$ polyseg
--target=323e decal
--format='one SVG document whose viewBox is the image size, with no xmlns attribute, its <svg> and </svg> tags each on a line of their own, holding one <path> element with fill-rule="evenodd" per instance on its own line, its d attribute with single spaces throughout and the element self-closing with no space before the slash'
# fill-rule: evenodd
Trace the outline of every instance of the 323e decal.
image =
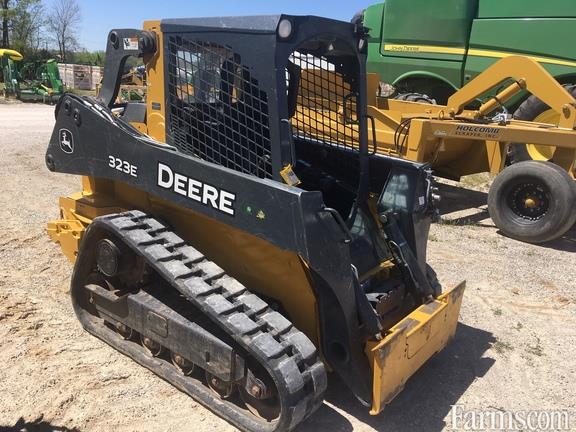
<svg viewBox="0 0 576 432">
<path fill-rule="evenodd" d="M 109 155 L 109 161 L 108 166 L 119 171 L 129 175 L 136 178 L 138 177 L 137 172 L 137 166 L 134 165 L 115 156 Z"/>
</svg>

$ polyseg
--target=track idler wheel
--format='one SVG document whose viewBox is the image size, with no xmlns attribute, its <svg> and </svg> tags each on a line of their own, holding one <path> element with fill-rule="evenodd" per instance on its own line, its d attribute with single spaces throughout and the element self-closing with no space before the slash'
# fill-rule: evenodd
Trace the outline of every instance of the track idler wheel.
<svg viewBox="0 0 576 432">
<path fill-rule="evenodd" d="M 246 407 L 251 413 L 259 418 L 271 421 L 277 418 L 280 414 L 280 406 L 275 388 L 273 389 L 274 386 L 266 385 L 264 381 L 259 379 L 253 375 L 251 371 L 248 371 L 248 375 L 245 383 L 239 389 L 240 396 Z"/>
<path fill-rule="evenodd" d="M 247 390 L 241 387 L 240 392 L 240 396 L 246 407 L 251 413 L 259 418 L 271 421 L 277 418 L 280 413 L 280 407 L 277 398 L 272 398 L 260 399 Z"/>
<path fill-rule="evenodd" d="M 108 238 L 103 238 L 96 244 L 96 263 L 99 272 L 107 278 L 115 281 L 122 280 L 122 288 L 133 288 L 142 285 L 146 279 L 147 269 L 144 261 L 140 259 L 120 241 Z"/>
</svg>

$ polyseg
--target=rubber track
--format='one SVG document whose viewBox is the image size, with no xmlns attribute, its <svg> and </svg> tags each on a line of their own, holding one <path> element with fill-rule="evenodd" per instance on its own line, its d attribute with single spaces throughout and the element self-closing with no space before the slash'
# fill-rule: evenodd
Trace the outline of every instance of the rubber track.
<svg viewBox="0 0 576 432">
<path fill-rule="evenodd" d="M 271 309 L 266 302 L 247 290 L 241 283 L 229 276 L 216 264 L 206 259 L 203 254 L 188 244 L 159 221 L 138 210 L 96 218 L 91 225 L 100 225 L 123 241 L 146 260 L 147 264 L 159 274 L 191 303 L 231 336 L 241 347 L 266 368 L 275 382 L 282 405 L 282 411 L 278 421 L 264 425 L 261 430 L 272 431 L 289 431 L 315 411 L 322 403 L 327 384 L 326 372 L 313 343 L 281 314 Z M 225 418 L 244 430 L 254 430 L 243 423 L 226 415 Z M 218 412 L 218 407 L 208 406 L 214 411 Z"/>
</svg>

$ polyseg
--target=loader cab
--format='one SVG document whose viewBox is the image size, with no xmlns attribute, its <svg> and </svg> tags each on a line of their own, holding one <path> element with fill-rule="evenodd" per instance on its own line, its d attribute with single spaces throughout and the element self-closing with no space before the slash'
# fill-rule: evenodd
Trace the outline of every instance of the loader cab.
<svg viewBox="0 0 576 432">
<path fill-rule="evenodd" d="M 358 154 L 366 152 L 365 55 L 358 50 L 358 44 L 364 44 L 364 34 L 346 23 L 315 17 L 283 16 L 270 17 L 226 18 L 217 21 L 209 19 L 165 20 L 161 24 L 165 40 L 167 86 L 166 91 L 168 97 L 166 131 L 167 141 L 183 152 L 248 175 L 285 182 L 283 174 L 288 166 L 296 167 L 310 157 L 304 146 L 328 145 L 327 149 L 348 150 L 356 153 L 346 170 L 353 183 L 358 183 Z M 299 183 L 287 181 L 291 187 Z"/>
<path fill-rule="evenodd" d="M 343 41 L 334 40 L 314 41 L 314 46 L 310 47 L 304 44 L 291 54 L 287 66 L 287 87 L 290 128 L 290 137 L 294 149 L 293 168 L 301 183 L 300 188 L 321 191 L 326 205 L 337 210 L 343 218 L 348 218 L 358 195 L 360 183 L 361 158 L 366 156 L 366 143 L 362 143 L 360 136 L 365 131 L 366 117 L 358 114 L 359 108 L 363 102 L 360 92 L 362 78 L 359 74 L 360 67 L 357 60 L 348 49 Z"/>
<path fill-rule="evenodd" d="M 247 175 L 280 182 L 305 190 L 320 192 L 326 206 L 350 233 L 352 262 L 362 274 L 389 258 L 378 224 L 377 213 L 391 208 L 384 198 L 387 183 L 396 188 L 399 179 L 392 174 L 402 162 L 391 164 L 389 160 L 369 152 L 366 79 L 366 36 L 364 27 L 318 17 L 284 16 L 210 19 L 163 20 L 161 25 L 164 41 L 167 108 L 166 130 L 167 142 L 182 152 Z M 416 252 L 424 242 L 417 246 L 411 208 L 402 209 L 408 216 L 405 228 Z M 413 176 L 418 169 L 408 166 L 404 176 Z M 402 197 L 402 191 L 396 189 L 394 197 Z M 378 172 L 371 181 L 370 170 Z"/>
<path fill-rule="evenodd" d="M 205 31 L 214 24 L 208 20 L 165 21 L 163 32 L 167 41 L 169 110 L 167 128 L 168 142 L 183 152 L 248 175 L 284 182 L 304 190 L 321 192 L 325 203 L 352 227 L 356 224 L 351 215 L 359 197 L 366 200 L 367 181 L 361 182 L 361 176 L 368 177 L 365 86 L 365 56 L 360 49 L 364 44 L 364 32 L 349 24 L 321 18 L 282 16 L 260 18 L 251 22 L 238 18 L 229 18 L 222 28 Z M 286 177 L 288 170 L 293 180 Z"/>
</svg>

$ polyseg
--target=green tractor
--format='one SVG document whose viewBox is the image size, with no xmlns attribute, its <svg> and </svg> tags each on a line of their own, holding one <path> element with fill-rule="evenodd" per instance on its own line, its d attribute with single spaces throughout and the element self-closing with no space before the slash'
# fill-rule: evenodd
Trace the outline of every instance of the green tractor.
<svg viewBox="0 0 576 432">
<path fill-rule="evenodd" d="M 60 97 L 64 92 L 64 86 L 59 74 L 57 60 L 51 59 L 44 62 L 35 62 L 26 64 L 22 69 L 20 75 L 25 79 L 23 79 L 18 98 L 24 101 L 40 101 L 52 104 L 56 103 Z"/>
<path fill-rule="evenodd" d="M 39 101 L 52 104 L 56 103 L 60 97 L 64 92 L 64 86 L 59 74 L 57 61 L 53 59 L 48 60 L 44 62 L 30 62 L 18 67 L 16 62 L 22 62 L 23 56 L 15 50 L 0 49 L 0 64 L 2 72 L 4 89 L 4 93 L 6 97 L 12 96 L 23 101 Z"/>
<path fill-rule="evenodd" d="M 386 95 L 410 101 L 445 104 L 449 96 L 500 59 L 513 55 L 527 56 L 537 61 L 571 93 L 576 96 L 576 55 L 570 37 L 576 25 L 576 0 L 556 0 L 549 2 L 537 0 L 387 0 L 370 7 L 355 16 L 354 20 L 370 28 L 368 71 L 378 74 Z M 519 119 L 558 125 L 559 115 L 535 97 L 523 96 L 502 107 Z M 509 157 L 511 163 L 527 160 L 552 160 L 556 148 L 529 144 L 511 145 Z"/>
<path fill-rule="evenodd" d="M 13 96 L 17 95 L 19 77 L 17 68 L 15 63 L 20 61 L 24 58 L 19 52 L 8 49 L 0 49 L 0 68 L 2 89 L 5 97 Z"/>
</svg>

